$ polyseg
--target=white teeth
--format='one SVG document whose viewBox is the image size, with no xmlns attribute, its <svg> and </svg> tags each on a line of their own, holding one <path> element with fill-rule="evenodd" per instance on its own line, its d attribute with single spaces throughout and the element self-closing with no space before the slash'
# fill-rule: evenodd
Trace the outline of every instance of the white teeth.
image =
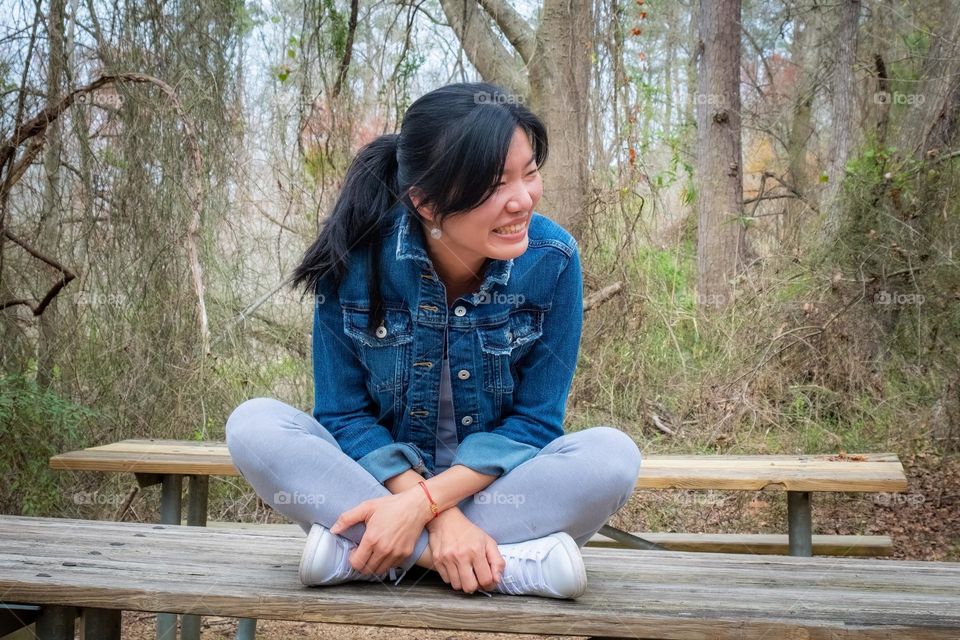
<svg viewBox="0 0 960 640">
<path fill-rule="evenodd" d="M 509 235 L 517 233 L 521 231 L 526 227 L 524 223 L 519 224 L 501 227 L 493 230 L 497 233 L 505 235 Z"/>
</svg>

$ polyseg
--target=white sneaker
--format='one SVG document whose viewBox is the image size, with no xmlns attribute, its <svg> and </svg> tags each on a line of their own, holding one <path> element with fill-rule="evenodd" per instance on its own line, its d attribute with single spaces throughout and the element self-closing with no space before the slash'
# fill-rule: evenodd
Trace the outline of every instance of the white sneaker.
<svg viewBox="0 0 960 640">
<path fill-rule="evenodd" d="M 359 581 L 382 582 L 388 577 L 398 583 L 403 576 L 397 579 L 397 569 L 391 569 L 385 574 L 376 575 L 364 574 L 354 569 L 349 562 L 349 553 L 358 546 L 345 537 L 334 534 L 327 528 L 319 524 L 313 524 L 306 541 L 299 567 L 299 579 L 306 586 L 328 586 L 350 581 Z"/>
<path fill-rule="evenodd" d="M 579 548 L 571 536 L 564 532 L 557 532 L 545 537 L 523 542 L 497 545 L 506 563 L 500 581 L 493 591 L 514 595 L 532 595 L 556 598 L 576 598 L 585 592 L 587 585 L 586 571 Z"/>
</svg>

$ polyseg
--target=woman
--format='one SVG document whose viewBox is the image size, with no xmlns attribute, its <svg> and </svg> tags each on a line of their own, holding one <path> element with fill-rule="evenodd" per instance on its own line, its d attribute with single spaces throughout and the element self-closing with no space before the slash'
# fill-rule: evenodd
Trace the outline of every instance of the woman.
<svg viewBox="0 0 960 640">
<path fill-rule="evenodd" d="M 580 549 L 631 496 L 641 458 L 635 442 L 613 427 L 594 427 L 564 436 L 562 422 L 578 354 L 582 321 L 582 275 L 577 243 L 565 229 L 534 211 L 543 191 L 539 170 L 547 158 L 547 134 L 541 121 L 501 87 L 485 83 L 461 83 L 441 87 L 421 97 L 406 111 L 400 133 L 381 136 L 357 153 L 330 217 L 295 271 L 295 283 L 316 294 L 313 340 L 315 403 L 312 416 L 277 400 L 261 398 L 245 402 L 230 415 L 225 433 L 234 463 L 264 501 L 309 532 L 300 567 L 300 581 L 313 586 L 397 576 L 416 564 L 437 571 L 454 589 L 575 598 L 586 590 L 586 578 Z"/>
</svg>

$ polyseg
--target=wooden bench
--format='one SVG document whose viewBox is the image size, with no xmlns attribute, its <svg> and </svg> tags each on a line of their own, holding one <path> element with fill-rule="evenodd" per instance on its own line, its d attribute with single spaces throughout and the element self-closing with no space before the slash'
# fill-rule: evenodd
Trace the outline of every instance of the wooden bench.
<svg viewBox="0 0 960 640">
<path fill-rule="evenodd" d="M 810 503 L 812 492 L 904 492 L 908 482 L 896 454 L 830 455 L 793 456 L 771 455 L 747 456 L 648 455 L 644 458 L 637 484 L 638 489 L 786 491 L 788 499 L 788 522 L 787 549 L 791 555 L 810 556 L 815 550 Z M 127 440 L 106 445 L 57 455 L 49 460 L 52 469 L 135 473 L 141 486 L 162 483 L 161 522 L 173 524 L 180 523 L 182 478 L 189 477 L 188 524 L 203 525 L 206 520 L 208 477 L 212 475 L 238 476 L 225 443 L 164 440 Z M 695 537 L 685 535 L 674 542 L 686 550 L 694 549 L 699 541 L 703 550 L 743 551 L 783 549 L 782 538 L 739 536 L 735 538 Z M 892 544 L 887 536 L 831 537 L 817 537 L 816 551 L 846 555 L 890 554 Z M 636 544 L 636 540 L 609 526 L 600 531 L 626 545 Z M 665 533 L 663 546 L 670 548 L 672 542 Z"/>
<path fill-rule="evenodd" d="M 41 605 L 35 633 L 43 640 L 73 639 L 75 616 L 80 615 L 83 637 L 110 640 L 120 637 L 120 612 L 125 610 L 416 628 L 644 639 L 833 640 L 911 638 L 954 640 L 960 636 L 960 563 L 657 552 L 604 548 L 583 549 L 590 587 L 577 601 L 454 592 L 430 571 L 408 576 L 401 584 L 352 583 L 326 588 L 303 588 L 296 577 L 303 536 L 267 530 L 199 529 L 195 527 L 0 516 L 0 597 L 6 604 Z"/>
<path fill-rule="evenodd" d="M 704 534 L 649 532 L 632 532 L 632 535 L 654 543 L 666 550 L 676 551 L 755 554 L 788 554 L 788 540 L 786 535 L 774 534 Z M 887 556 L 892 554 L 892 541 L 888 536 L 832 535 L 813 535 L 813 555 L 849 556 Z M 255 523 L 219 521 L 208 521 L 207 526 L 215 528 L 225 528 L 241 530 L 269 530 L 296 536 L 306 537 L 299 525 L 283 523 Z M 624 546 L 621 542 L 599 533 L 587 542 L 588 546 L 620 548 Z"/>
</svg>

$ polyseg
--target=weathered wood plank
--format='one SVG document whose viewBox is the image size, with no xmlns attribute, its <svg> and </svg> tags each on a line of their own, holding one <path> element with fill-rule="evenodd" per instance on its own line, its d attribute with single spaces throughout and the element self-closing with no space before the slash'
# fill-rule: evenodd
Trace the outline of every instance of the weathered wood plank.
<svg viewBox="0 0 960 640">
<path fill-rule="evenodd" d="M 732 534 L 653 532 L 636 531 L 631 534 L 656 543 L 670 551 L 683 551 L 777 555 L 785 555 L 789 552 L 788 536 L 784 534 Z M 890 536 L 872 535 L 813 535 L 813 555 L 821 555 L 855 557 L 890 556 L 893 552 L 893 544 Z M 272 531 L 295 535 L 304 535 L 299 525 L 284 523 L 271 523 L 267 524 L 212 521 L 207 526 L 215 528 L 224 528 L 251 531 Z M 587 542 L 587 546 L 623 548 L 622 544 L 598 533 Z"/>
<path fill-rule="evenodd" d="M 901 462 L 894 453 L 874 454 L 848 454 L 844 456 L 747 456 L 648 455 L 644 457 L 636 487 L 643 489 L 708 489 L 801 491 L 900 492 L 908 488 Z M 202 475 L 240 475 L 232 463 L 225 443 L 166 440 L 127 440 L 98 447 L 61 454 L 51 458 L 50 465 L 53 469 L 147 473 L 172 473 Z"/>
<path fill-rule="evenodd" d="M 784 534 L 734 534 L 650 532 L 636 532 L 632 534 L 673 551 L 778 555 L 786 555 L 789 551 L 788 535 Z M 888 556 L 893 554 L 893 540 L 888 536 L 864 535 L 813 535 L 813 554 L 831 556 Z M 587 544 L 591 546 L 610 547 L 621 547 L 621 544 L 598 533 Z"/>
<path fill-rule="evenodd" d="M 0 516 L 0 592 L 12 601 L 87 607 L 443 629 L 656 638 L 831 638 L 956 638 L 960 633 L 960 564 L 637 551 L 589 548 L 584 550 L 590 584 L 586 595 L 574 602 L 520 597 L 457 594 L 429 572 L 422 580 L 412 575 L 399 586 L 359 583 L 316 589 L 301 587 L 295 577 L 303 536 L 219 529 L 25 518 Z"/>
</svg>

